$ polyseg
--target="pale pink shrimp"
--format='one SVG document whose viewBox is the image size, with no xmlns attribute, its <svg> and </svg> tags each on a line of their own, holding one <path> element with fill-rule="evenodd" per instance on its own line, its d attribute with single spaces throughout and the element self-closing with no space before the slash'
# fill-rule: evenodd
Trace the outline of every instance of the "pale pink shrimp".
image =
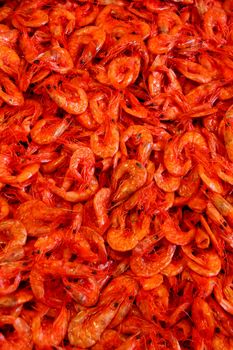
<svg viewBox="0 0 233 350">
<path fill-rule="evenodd" d="M 150 277 L 159 273 L 167 266 L 169 265 L 172 260 L 174 254 L 176 249 L 176 245 L 163 241 L 158 242 L 157 237 L 149 236 L 144 238 L 134 249 L 132 255 L 130 259 L 130 266 L 133 272 L 138 276 L 146 277 Z M 155 245 L 156 247 L 156 252 L 152 254 L 149 254 Z"/>
<path fill-rule="evenodd" d="M 47 323 L 46 328 L 42 326 L 42 317 L 45 315 L 39 315 L 34 317 L 32 321 L 32 328 L 31 326 L 33 342 L 37 345 L 37 347 L 42 349 L 48 347 L 57 346 L 61 343 L 64 338 L 67 331 L 69 319 L 70 317 L 70 313 L 64 305 L 61 310 L 54 322 L 51 324 Z"/>
<path fill-rule="evenodd" d="M 57 118 L 50 118 L 46 119 L 44 118 L 37 121 L 33 127 L 31 131 L 31 137 L 34 142 L 40 145 L 46 145 L 56 141 L 64 132 L 69 126 L 69 119 L 68 117 L 61 120 Z"/>
<path fill-rule="evenodd" d="M 138 161 L 142 163 L 143 164 L 148 161 L 149 158 L 153 147 L 153 138 L 149 130 L 148 131 L 145 127 L 138 125 L 134 125 L 127 128 L 121 136 L 120 146 L 122 154 L 126 157 L 128 156 L 127 152 L 126 143 L 131 137 L 135 140 L 135 144 L 138 145 L 137 157 Z"/>
<path fill-rule="evenodd" d="M 119 148 L 119 132 L 117 124 L 113 121 L 108 121 L 107 120 L 105 128 L 104 126 L 100 127 L 97 131 L 91 134 L 90 141 L 91 148 L 95 155 L 99 157 L 104 158 L 113 157 L 117 152 Z M 98 136 L 102 134 L 104 133 L 103 141 L 100 140 L 100 136 Z"/>
<path fill-rule="evenodd" d="M 70 37 L 68 45 L 68 49 L 72 58 L 75 64 L 78 56 L 78 65 L 83 66 L 91 62 L 94 57 L 95 57 L 102 47 L 106 39 L 106 35 L 105 31 L 101 28 L 96 26 L 87 26 L 75 31 Z"/>
<path fill-rule="evenodd" d="M 108 225 L 109 221 L 108 212 L 107 213 L 108 206 L 110 199 L 111 191 L 109 188 L 103 187 L 96 193 L 93 200 L 93 204 L 95 212 L 97 219 L 98 225 L 99 227 L 104 229 Z"/>
<path fill-rule="evenodd" d="M 77 115 L 83 113 L 87 109 L 88 105 L 88 99 L 85 91 L 81 88 L 67 81 L 64 81 L 60 75 L 53 75 L 47 79 L 44 83 L 47 92 L 51 98 L 59 107 L 64 109 L 66 112 Z"/>
<path fill-rule="evenodd" d="M 113 201 L 119 201 L 124 200 L 144 185 L 146 181 L 147 177 L 147 172 L 145 167 L 141 163 L 136 160 L 127 160 L 127 161 L 120 163 L 117 167 L 113 176 L 112 181 L 112 188 L 116 191 L 113 197 Z M 129 176 L 122 182 L 120 184 L 117 189 L 117 185 L 120 179 L 127 174 Z"/>
</svg>

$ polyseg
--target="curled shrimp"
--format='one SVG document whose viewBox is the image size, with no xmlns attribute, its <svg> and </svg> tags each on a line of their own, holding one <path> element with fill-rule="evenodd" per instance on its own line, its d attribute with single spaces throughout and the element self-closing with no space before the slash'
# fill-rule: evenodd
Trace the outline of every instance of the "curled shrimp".
<svg viewBox="0 0 233 350">
<path fill-rule="evenodd" d="M 68 191 L 55 185 L 54 181 L 51 178 L 49 182 L 49 187 L 52 192 L 62 198 L 69 202 L 75 202 L 73 203 L 85 201 L 89 199 L 93 196 L 94 196 L 97 191 L 99 187 L 98 181 L 97 181 L 96 177 L 92 176 L 88 184 L 71 189 L 73 190 Z"/>
<path fill-rule="evenodd" d="M 116 123 L 112 121 L 107 121 L 105 128 L 101 127 L 96 132 L 91 134 L 90 141 L 91 148 L 93 151 L 96 156 L 104 158 L 112 157 L 117 153 L 119 146 L 119 138 L 120 140 L 119 133 L 117 123 Z M 103 141 L 101 140 L 99 135 L 103 134 L 103 132 L 105 133 L 103 139 Z"/>
<path fill-rule="evenodd" d="M 19 90 L 17 86 L 11 81 L 11 79 L 4 74 L 2 73 L 0 73 L 0 98 L 8 104 L 14 106 L 22 106 L 24 103 L 24 99 L 23 95 Z"/>
<path fill-rule="evenodd" d="M 93 23 L 99 12 L 99 10 L 98 6 L 92 3 L 82 3 L 82 4 L 77 6 L 77 8 L 75 12 L 76 22 L 80 27 L 83 27 Z"/>
<path fill-rule="evenodd" d="M 61 74 L 65 74 L 72 70 L 73 66 L 73 62 L 68 51 L 66 49 L 62 48 L 58 45 L 54 45 L 51 49 L 42 53 L 38 55 L 37 54 L 36 60 L 33 61 L 35 62 L 39 62 L 39 64 L 43 67 L 53 70 L 53 71 Z"/>
<path fill-rule="evenodd" d="M 227 201 L 222 195 L 217 193 L 207 191 L 207 195 L 219 212 L 223 217 L 225 217 L 231 226 L 233 225 L 233 208 L 232 204 Z"/>
<path fill-rule="evenodd" d="M 157 237 L 152 236 L 148 236 L 143 239 L 134 249 L 130 261 L 130 266 L 133 272 L 138 276 L 146 277 L 150 277 L 157 274 L 170 264 L 176 249 L 176 245 L 168 243 L 164 241 L 157 242 Z M 155 246 L 156 246 L 156 253 L 149 254 Z"/>
<path fill-rule="evenodd" d="M 55 6 L 57 7 L 53 8 L 49 15 L 49 27 L 50 31 L 54 38 L 58 40 L 62 43 L 66 42 L 65 41 L 65 35 L 70 35 L 74 29 L 76 20 L 75 15 L 64 7 L 62 6 Z"/>
<path fill-rule="evenodd" d="M 224 119 L 225 124 L 224 133 L 224 138 L 227 154 L 231 162 L 233 161 L 233 137 L 232 139 L 233 131 L 233 107 L 231 106 L 227 111 L 225 116 Z"/>
<path fill-rule="evenodd" d="M 75 31 L 70 37 L 68 45 L 68 49 L 72 58 L 75 64 L 77 61 L 78 66 L 84 66 L 92 61 L 92 60 L 97 54 L 103 46 L 106 39 L 106 35 L 105 31 L 101 28 L 96 26 L 88 26 Z M 78 56 L 78 63 L 77 58 Z"/>
<path fill-rule="evenodd" d="M 61 310 L 57 317 L 52 324 L 47 323 L 46 328 L 42 326 L 42 319 L 43 315 L 39 315 L 34 317 L 32 321 L 32 335 L 33 341 L 37 346 L 37 347 L 42 349 L 48 347 L 53 346 L 57 346 L 61 343 L 64 338 L 67 331 L 68 324 L 70 315 L 70 313 L 64 305 Z"/>
<path fill-rule="evenodd" d="M 161 163 L 158 168 L 155 172 L 154 175 L 154 179 L 156 183 L 159 188 L 166 192 L 173 192 L 179 189 L 180 185 L 180 177 L 176 177 L 169 174 L 165 175 L 164 173 L 166 170 L 165 168 Z"/>
<path fill-rule="evenodd" d="M 227 15 L 225 11 L 221 8 L 216 6 L 213 6 L 207 10 L 203 17 L 203 24 L 205 33 L 208 40 L 213 40 L 217 42 L 218 43 L 224 43 L 225 36 L 227 31 Z"/>
<path fill-rule="evenodd" d="M 35 4 L 23 3 L 21 3 L 19 7 L 16 10 L 13 15 L 13 22 L 15 27 L 20 29 L 23 27 L 31 27 L 35 28 L 40 27 L 48 23 L 49 18 L 47 12 L 43 10 L 40 9 L 39 3 Z"/>
<path fill-rule="evenodd" d="M 233 315 L 233 311 L 232 294 L 232 278 L 230 275 L 224 282 L 219 279 L 218 279 L 216 284 L 214 288 L 214 295 L 217 301 L 222 308 L 230 314 Z"/>
<path fill-rule="evenodd" d="M 189 244 L 185 246 L 182 246 L 182 249 L 185 255 L 187 260 L 187 264 L 190 269 L 204 277 L 209 277 L 216 276 L 219 272 L 221 269 L 221 260 L 217 254 L 213 249 L 206 249 L 204 253 L 198 251 L 197 253 L 195 250 L 195 255 L 193 254 L 194 250 L 192 244 Z"/>
<path fill-rule="evenodd" d="M 101 336 L 104 331 L 109 325 L 116 314 L 119 308 L 119 302 L 115 301 L 111 301 L 104 304 L 91 309 L 88 309 L 81 311 L 70 321 L 68 329 L 68 337 L 71 345 L 79 346 L 81 348 L 88 348 L 94 345 L 98 341 L 100 340 Z"/>
<path fill-rule="evenodd" d="M 9 47 L 4 45 L 1 45 L 0 50 L 0 69 L 7 74 L 11 76 L 16 76 L 19 70 L 20 60 L 20 59 L 16 51 Z"/>
<path fill-rule="evenodd" d="M 31 131 L 31 137 L 34 142 L 40 145 L 46 145 L 56 141 L 64 132 L 68 127 L 69 125 L 68 118 L 64 118 L 63 120 L 57 120 L 56 118 L 46 119 L 42 119 L 38 120 L 33 127 Z"/>
<path fill-rule="evenodd" d="M 116 213 L 112 212 L 114 217 L 112 227 L 108 230 L 107 235 L 107 241 L 111 248 L 118 251 L 128 251 L 134 249 L 139 242 L 147 235 L 149 234 L 150 224 L 151 218 L 147 215 L 137 215 L 135 212 L 130 215 L 131 228 L 126 227 L 126 214 L 122 213 L 117 207 Z"/>
<path fill-rule="evenodd" d="M 200 64 L 193 62 L 188 61 L 183 59 L 175 58 L 174 60 L 173 58 L 173 63 L 177 70 L 181 72 L 185 77 L 194 81 L 202 84 L 205 83 L 209 83 L 214 77 L 214 72 L 211 71 L 206 68 Z"/>
<path fill-rule="evenodd" d="M 88 184 L 92 178 L 94 174 L 94 167 L 95 159 L 94 154 L 91 148 L 85 146 L 79 145 L 71 157 L 69 167 L 65 176 L 63 183 L 63 188 L 67 189 L 66 188 L 66 182 L 67 180 L 69 184 L 69 177 L 73 178 L 85 184 Z M 78 171 L 81 167 L 82 165 L 82 171 Z"/>
<path fill-rule="evenodd" d="M 108 78 L 110 82 L 116 89 L 123 90 L 128 86 L 134 83 L 136 80 L 139 74 L 141 66 L 141 62 L 140 57 L 136 56 L 130 57 L 126 57 L 128 56 L 116 58 L 110 62 L 108 69 Z"/>
<path fill-rule="evenodd" d="M 88 99 L 85 91 L 81 88 L 67 81 L 64 81 L 61 76 L 57 75 L 53 75 L 46 80 L 44 84 L 47 92 L 51 98 L 58 106 L 66 111 L 66 112 L 77 115 L 83 113 L 87 109 L 88 103 Z"/>
<path fill-rule="evenodd" d="M 7 221 L 2 221 L 0 224 L 0 233 L 4 232 L 4 237 L 5 235 L 8 239 L 8 235 L 10 239 L 8 243 L 3 250 L 0 255 L 0 261 L 9 261 L 21 259 L 24 255 L 24 251 L 22 247 L 25 245 L 27 237 L 27 232 L 24 226 L 20 221 L 16 220 L 5 220 Z"/>
<path fill-rule="evenodd" d="M 181 230 L 171 217 L 170 218 L 169 216 L 165 218 L 164 222 L 161 227 L 161 231 L 169 242 L 170 242 L 177 245 L 185 245 L 191 242 L 195 235 L 195 229 L 191 229 L 186 233 L 182 231 Z"/>
<path fill-rule="evenodd" d="M 18 38 L 19 34 L 18 30 L 14 29 L 10 29 L 7 25 L 1 24 L 0 25 L 0 42 L 2 45 L 6 45 L 9 47 L 13 47 L 15 44 Z"/>
<path fill-rule="evenodd" d="M 93 204 L 95 212 L 97 219 L 98 226 L 101 228 L 105 228 L 108 224 L 109 223 L 108 210 L 107 212 L 111 193 L 111 191 L 109 188 L 103 187 L 96 193 L 93 200 Z"/>
<path fill-rule="evenodd" d="M 0 308 L 6 308 L 18 306 L 30 301 L 33 299 L 33 295 L 31 291 L 27 290 L 21 290 L 17 291 L 8 295 L 0 296 Z"/>
<path fill-rule="evenodd" d="M 32 336 L 31 329 L 29 325 L 23 318 L 19 317 L 15 318 L 13 316 L 11 322 L 7 322 L 9 323 L 13 326 L 14 330 L 8 337 L 5 337 L 1 332 L 0 335 L 0 346 L 2 350 L 15 350 L 26 349 L 31 350 L 33 347 Z"/>
<path fill-rule="evenodd" d="M 149 158 L 152 150 L 153 144 L 153 138 L 150 132 L 142 126 L 136 125 L 134 125 L 129 127 L 129 128 L 125 130 L 121 137 L 120 146 L 122 154 L 126 157 L 128 156 L 127 148 L 126 146 L 126 142 L 131 138 L 135 139 L 135 144 L 138 145 L 137 157 L 138 161 L 142 163 L 143 165 Z"/>
<path fill-rule="evenodd" d="M 124 200 L 144 185 L 146 181 L 147 177 L 147 172 L 145 167 L 139 162 L 135 160 L 128 160 L 120 164 L 119 164 L 115 171 L 113 178 L 112 186 L 116 191 L 113 197 L 113 201 L 119 201 Z M 128 178 L 123 181 L 117 188 L 117 185 L 119 181 L 124 175 L 128 175 Z"/>
</svg>

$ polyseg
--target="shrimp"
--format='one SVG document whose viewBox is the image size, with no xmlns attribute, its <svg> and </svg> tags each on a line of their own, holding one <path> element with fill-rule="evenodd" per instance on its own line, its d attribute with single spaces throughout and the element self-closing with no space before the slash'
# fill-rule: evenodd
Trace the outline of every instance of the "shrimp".
<svg viewBox="0 0 233 350">
<path fill-rule="evenodd" d="M 0 308 L 6 308 L 18 306 L 30 301 L 31 300 L 33 299 L 33 295 L 31 291 L 22 289 L 19 291 L 17 291 L 11 294 L 3 296 L 0 296 Z"/>
<path fill-rule="evenodd" d="M 224 138 L 227 154 L 231 162 L 233 162 L 233 122 L 233 106 L 231 106 L 227 111 L 225 116 L 224 119 L 225 124 L 224 133 Z"/>
<path fill-rule="evenodd" d="M 58 75 L 53 75 L 47 79 L 44 84 L 47 92 L 51 98 L 58 106 L 66 111 L 66 112 L 77 115 L 84 113 L 88 106 L 88 99 L 86 93 L 83 89 L 78 87 L 67 81 L 65 81 Z"/>
<path fill-rule="evenodd" d="M 163 282 L 163 276 L 160 274 L 158 274 L 148 278 L 140 278 L 140 283 L 145 291 L 152 290 L 160 286 Z"/>
<path fill-rule="evenodd" d="M 3 232 L 4 234 L 4 238 L 3 242 L 5 243 L 5 237 L 10 238 L 9 242 L 6 245 L 3 250 L 0 254 L 0 261 L 12 261 L 21 259 L 24 255 L 24 250 L 19 248 L 21 248 L 25 245 L 27 237 L 27 232 L 24 226 L 21 222 L 17 220 L 10 219 L 5 221 L 0 222 L 0 233 Z M 16 249 L 21 249 L 18 251 Z"/>
<path fill-rule="evenodd" d="M 103 123 L 105 120 L 105 114 L 107 102 L 107 97 L 105 93 L 103 92 L 97 92 L 92 95 L 89 103 L 90 109 L 91 112 L 95 121 L 99 124 L 103 124 Z"/>
<path fill-rule="evenodd" d="M 209 198 L 220 213 L 224 218 L 225 216 L 227 220 L 232 227 L 233 225 L 233 208 L 232 204 L 227 201 L 221 194 L 210 192 L 208 190 L 207 194 L 208 198 Z"/>
<path fill-rule="evenodd" d="M 193 254 L 194 250 L 192 244 L 189 244 L 185 246 L 182 246 L 182 250 L 184 253 L 186 257 L 187 265 L 190 269 L 202 276 L 207 277 L 212 277 L 218 275 L 218 274 L 221 269 L 221 260 L 217 254 L 213 249 L 206 249 L 204 255 L 202 252 L 202 248 L 200 253 L 195 251 L 195 255 Z"/>
<path fill-rule="evenodd" d="M 96 345 L 93 346 L 93 350 L 112 350 L 113 345 L 116 349 L 117 348 L 123 343 L 124 339 L 116 330 L 108 329 L 102 333 L 102 335 L 100 341 L 97 342 Z"/>
<path fill-rule="evenodd" d="M 229 279 L 229 276 L 228 278 L 224 284 L 222 281 L 218 280 L 214 288 L 214 295 L 217 301 L 222 308 L 226 311 L 232 315 L 233 315 L 233 311 L 232 294 L 232 278 Z"/>
<path fill-rule="evenodd" d="M 220 194 L 223 193 L 223 186 L 221 181 L 215 174 L 211 173 L 210 173 L 209 169 L 208 169 L 201 164 L 198 164 L 197 167 L 198 172 L 199 176 L 201 179 L 205 184 L 205 185 L 213 191 Z"/>
<path fill-rule="evenodd" d="M 65 35 L 70 35 L 73 31 L 75 27 L 75 23 L 76 19 L 75 14 L 74 14 L 70 11 L 69 11 L 63 6 L 55 6 L 57 7 L 53 8 L 49 15 L 49 29 L 54 38 L 64 44 L 65 42 Z"/>
<path fill-rule="evenodd" d="M 76 302 L 85 307 L 88 307 L 93 306 L 97 303 L 99 296 L 100 292 L 100 289 L 94 277 L 92 277 L 80 276 L 80 277 L 77 282 L 77 278 L 76 276 L 73 282 L 72 279 L 63 278 L 64 287 L 65 287 L 67 294 L 69 294 Z"/>
<path fill-rule="evenodd" d="M 94 174 L 94 170 L 95 159 L 93 151 L 88 147 L 80 145 L 78 145 L 76 150 L 75 151 L 72 155 L 70 159 L 69 167 L 65 176 L 63 184 L 63 188 L 66 189 L 65 184 L 66 180 L 66 176 L 68 179 L 70 176 L 76 180 L 82 182 L 85 184 L 91 183 L 90 182 Z M 81 167 L 82 165 L 82 171 L 78 171 Z"/>
<path fill-rule="evenodd" d="M 80 202 L 85 201 L 89 199 L 93 196 L 94 196 L 97 191 L 99 187 L 99 185 L 97 179 L 93 176 L 90 180 L 89 184 L 86 185 L 79 188 L 75 188 L 69 191 L 66 191 L 65 189 L 57 187 L 52 179 L 49 180 L 49 185 L 48 185 L 51 191 L 55 194 L 69 202 Z"/>
<path fill-rule="evenodd" d="M 191 229 L 186 233 L 182 231 L 181 230 L 171 217 L 167 216 L 164 221 L 164 222 L 161 226 L 161 231 L 164 235 L 167 240 L 172 243 L 178 245 L 183 245 L 181 246 L 188 244 L 192 241 L 195 236 L 195 229 Z"/>
<path fill-rule="evenodd" d="M 0 22 L 4 21 L 6 19 L 13 13 L 13 9 L 10 7 L 6 5 L 5 5 L 1 7 L 0 20 Z"/>
<path fill-rule="evenodd" d="M 0 102 L 1 100 L 1 99 L 7 103 L 8 104 L 14 106 L 22 106 L 24 103 L 24 99 L 23 95 L 19 90 L 17 86 L 12 82 L 10 78 L 4 74 L 2 73 L 0 73 Z"/>
<path fill-rule="evenodd" d="M 78 26 L 83 27 L 93 23 L 97 16 L 99 12 L 99 8 L 98 6 L 93 4 L 94 3 L 83 3 L 79 5 L 78 4 L 76 11 L 75 10 L 76 23 Z"/>
<path fill-rule="evenodd" d="M 137 118 L 143 119 L 147 119 L 148 117 L 148 112 L 147 108 L 144 107 L 133 94 L 128 91 L 125 91 L 124 93 L 125 99 L 121 101 L 121 106 L 125 112 Z M 137 126 L 135 127 L 139 127 L 141 126 Z"/>
<path fill-rule="evenodd" d="M 97 306 L 97 307 L 80 311 L 74 318 L 70 321 L 68 329 L 68 338 L 71 345 L 74 345 L 84 349 L 93 346 L 96 342 L 100 340 L 101 336 L 104 331 L 109 325 L 116 314 L 119 308 L 120 303 L 116 300 Z M 121 298 L 118 294 L 118 298 L 121 302 Z"/>
<path fill-rule="evenodd" d="M 35 28 L 40 27 L 48 23 L 49 17 L 46 11 L 39 9 L 40 5 L 38 2 L 37 4 L 31 3 L 21 3 L 20 5 L 13 14 L 13 22 L 15 27 L 20 29 L 23 27 L 31 27 Z"/>
<path fill-rule="evenodd" d="M 142 164 L 146 163 L 149 159 L 152 150 L 153 144 L 153 138 L 151 134 L 147 129 L 142 126 L 138 125 L 134 125 L 129 127 L 129 128 L 125 130 L 121 137 L 120 146 L 121 151 L 123 156 L 127 157 L 128 156 L 127 152 L 126 143 L 132 136 L 135 140 L 135 144 L 138 145 L 137 157 L 138 161 L 142 163 Z"/>
<path fill-rule="evenodd" d="M 93 203 L 95 214 L 97 218 L 97 222 L 99 227 L 103 229 L 104 229 L 108 226 L 109 222 L 108 212 L 107 212 L 110 199 L 111 191 L 109 188 L 103 187 L 95 194 L 93 201 Z"/>
<path fill-rule="evenodd" d="M 197 63 L 182 59 L 178 58 L 174 58 L 172 61 L 176 69 L 180 72 L 187 78 L 201 84 L 206 83 L 208 83 L 212 81 L 215 73 L 209 70 L 203 66 Z"/>
<path fill-rule="evenodd" d="M 206 39 L 216 41 L 214 42 L 221 43 L 225 43 L 225 37 L 227 30 L 227 15 L 223 9 L 219 7 L 215 6 L 214 6 L 210 8 L 209 8 L 203 17 L 203 22 L 204 30 L 206 35 Z"/>
<path fill-rule="evenodd" d="M 115 202 L 123 200 L 127 198 L 145 184 L 147 177 L 147 172 L 145 167 L 141 163 L 136 160 L 127 160 L 124 162 L 119 164 L 114 173 L 112 181 L 112 186 L 115 193 L 113 197 L 113 201 Z M 127 174 L 129 176 L 119 184 L 117 189 L 117 185 L 120 179 Z"/>
<path fill-rule="evenodd" d="M 38 55 L 34 61 L 38 61 L 41 66 L 52 70 L 55 72 L 62 74 L 65 74 L 72 70 L 74 65 L 71 57 L 69 53 L 66 49 L 62 48 L 58 45 L 54 45 L 51 49 L 42 53 Z"/>
<path fill-rule="evenodd" d="M 167 175 L 164 174 L 165 170 L 166 170 L 162 164 L 160 162 L 160 164 L 154 175 L 154 179 L 156 183 L 159 188 L 166 192 L 173 192 L 179 189 L 180 185 L 180 177 L 176 177 L 169 174 Z"/>
<path fill-rule="evenodd" d="M 31 137 L 34 142 L 40 145 L 46 145 L 55 142 L 64 132 L 69 126 L 69 121 L 68 117 L 62 120 L 54 118 L 46 119 L 41 119 L 37 121 L 31 130 Z"/>
<path fill-rule="evenodd" d="M 150 216 L 146 215 L 137 215 L 135 212 L 130 215 L 131 228 L 127 228 L 125 220 L 126 218 L 126 214 L 119 213 L 118 209 L 116 215 L 120 215 L 122 219 L 116 219 L 117 223 L 113 223 L 112 227 L 108 230 L 107 235 L 107 241 L 111 248 L 118 251 L 128 251 L 134 249 L 138 243 L 146 236 L 149 234 L 150 224 L 151 220 Z M 115 215 L 115 213 L 112 214 Z"/>
<path fill-rule="evenodd" d="M 0 48 L 0 69 L 7 74 L 11 76 L 17 76 L 19 70 L 20 60 L 20 59 L 16 51 L 7 46 L 3 45 L 1 45 Z"/>
<path fill-rule="evenodd" d="M 1 332 L 0 335 L 0 346 L 2 350 L 21 350 L 23 349 L 32 350 L 33 346 L 31 329 L 27 322 L 22 318 L 21 317 L 17 317 L 12 319 L 11 323 L 14 329 L 14 332 L 12 333 L 7 337 L 5 337 Z"/>
<path fill-rule="evenodd" d="M 180 18 L 175 12 L 166 10 L 165 11 L 161 11 L 158 15 L 158 18 L 157 22 L 159 33 L 163 33 L 172 35 L 176 35 L 181 29 L 183 24 Z"/>
<path fill-rule="evenodd" d="M 196 327 L 196 328 L 200 335 L 205 341 L 205 343 L 211 345 L 213 334 L 214 336 L 215 327 L 215 323 L 214 316 L 212 310 L 206 301 L 199 297 L 196 297 L 193 302 L 192 307 L 192 318 Z"/>
<path fill-rule="evenodd" d="M 157 35 L 152 37 L 148 40 L 148 49 L 152 54 L 159 55 L 170 53 L 168 52 L 171 51 L 175 45 L 177 40 L 175 36 L 169 34 L 163 33 L 161 33 Z"/>
<path fill-rule="evenodd" d="M 8 216 L 9 212 L 10 212 L 10 208 L 9 204 L 4 198 L 0 197 L 0 221 Z"/>
<path fill-rule="evenodd" d="M 46 328 L 42 326 L 42 321 L 41 323 L 42 316 L 40 315 L 35 316 L 32 321 L 32 326 L 31 326 L 33 342 L 37 345 L 37 347 L 42 349 L 53 346 L 57 346 L 61 343 L 65 336 L 67 331 L 69 319 L 70 317 L 70 313 L 64 305 L 61 310 L 54 322 L 50 325 L 47 321 Z"/>
<path fill-rule="evenodd" d="M 141 62 L 140 57 L 136 56 L 130 57 L 125 56 L 116 58 L 110 62 L 108 69 L 108 77 L 109 81 L 113 86 L 115 88 L 121 90 L 123 90 L 128 86 L 134 83 L 136 80 L 139 74 L 141 67 Z"/>
<path fill-rule="evenodd" d="M 180 184 L 178 191 L 179 195 L 183 197 L 187 197 L 190 198 L 194 193 L 198 191 L 200 184 L 200 178 L 198 172 L 197 167 L 194 167 L 194 168 L 190 170 L 190 172 L 181 179 Z"/>
<path fill-rule="evenodd" d="M 10 29 L 7 25 L 1 24 L 0 25 L 0 43 L 9 47 L 13 47 L 14 46 L 18 39 L 19 34 L 18 30 L 14 29 Z"/>
<path fill-rule="evenodd" d="M 105 158 L 112 157 L 118 152 L 119 146 L 119 132 L 118 128 L 117 123 L 111 121 L 107 121 L 106 126 L 105 128 L 101 127 L 96 132 L 91 134 L 90 141 L 91 149 L 93 150 L 94 154 L 98 156 L 98 157 Z M 103 141 L 100 141 L 99 133 L 100 134 L 104 133 L 102 132 L 106 133 L 104 135 Z"/>
<path fill-rule="evenodd" d="M 132 270 L 137 276 L 146 277 L 151 277 L 161 272 L 165 267 L 169 265 L 172 260 L 174 254 L 176 249 L 176 245 L 168 243 L 169 242 L 163 241 L 157 242 L 157 237 L 152 236 L 148 236 L 143 239 L 134 249 L 131 256 L 130 261 L 130 266 Z M 156 250 L 153 254 L 153 248 L 156 247 Z"/>
<path fill-rule="evenodd" d="M 96 26 L 87 26 L 75 31 L 71 36 L 68 43 L 68 49 L 70 53 L 72 59 L 75 64 L 77 62 L 78 66 L 84 66 L 91 62 L 92 60 L 97 54 L 101 49 L 105 42 L 106 38 L 106 34 L 103 29 Z M 78 56 L 78 61 L 76 60 Z"/>
</svg>

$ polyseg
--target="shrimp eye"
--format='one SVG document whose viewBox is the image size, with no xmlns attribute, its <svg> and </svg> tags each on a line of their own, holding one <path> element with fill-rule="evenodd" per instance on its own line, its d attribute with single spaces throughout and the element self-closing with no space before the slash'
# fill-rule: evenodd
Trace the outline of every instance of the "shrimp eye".
<svg viewBox="0 0 233 350">
<path fill-rule="evenodd" d="M 39 64 L 40 61 L 37 59 L 35 60 L 34 61 L 35 64 Z"/>
<path fill-rule="evenodd" d="M 50 90 L 51 89 L 51 85 L 47 85 L 47 89 Z"/>
<path fill-rule="evenodd" d="M 115 308 L 117 308 L 119 304 L 118 302 L 115 302 L 114 305 Z"/>
<path fill-rule="evenodd" d="M 136 165 L 140 168 L 142 169 L 143 167 L 141 163 L 137 162 Z"/>
<path fill-rule="evenodd" d="M 134 296 L 130 295 L 129 298 L 129 300 L 133 300 L 134 298 Z"/>
<path fill-rule="evenodd" d="M 65 285 L 65 289 L 70 290 L 71 290 L 71 288 L 68 284 L 66 287 Z"/>
<path fill-rule="evenodd" d="M 140 339 L 141 337 L 141 335 L 137 335 L 136 338 L 136 339 Z"/>
</svg>

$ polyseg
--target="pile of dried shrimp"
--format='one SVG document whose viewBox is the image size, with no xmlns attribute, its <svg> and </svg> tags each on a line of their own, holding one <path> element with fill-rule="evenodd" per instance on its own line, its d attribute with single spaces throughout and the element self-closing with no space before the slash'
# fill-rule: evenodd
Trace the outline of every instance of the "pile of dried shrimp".
<svg viewBox="0 0 233 350">
<path fill-rule="evenodd" d="M 233 0 L 92 0 L 1 0 L 0 19 L 0 350 L 72 349 L 115 350 L 233 350 L 233 81 Z"/>
</svg>

